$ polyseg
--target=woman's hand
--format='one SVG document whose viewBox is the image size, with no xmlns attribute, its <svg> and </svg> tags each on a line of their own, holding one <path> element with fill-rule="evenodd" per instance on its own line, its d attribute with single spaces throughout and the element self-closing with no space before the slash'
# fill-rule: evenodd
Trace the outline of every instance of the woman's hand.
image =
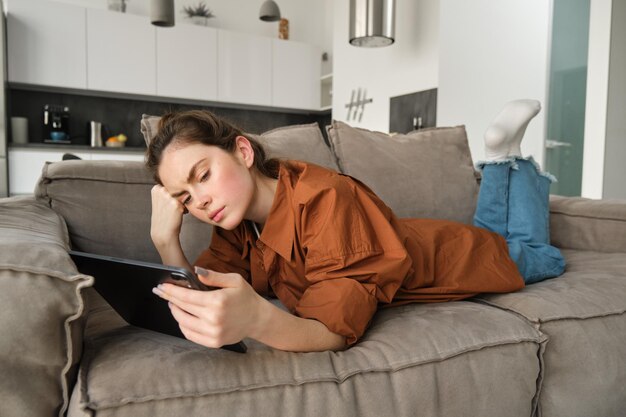
<svg viewBox="0 0 626 417">
<path fill-rule="evenodd" d="M 183 215 L 186 211 L 182 203 L 177 200 L 170 195 L 162 185 L 155 185 L 151 191 L 152 208 L 151 223 L 151 237 L 157 249 L 166 247 L 174 242 L 178 242 L 180 232 L 181 228 Z"/>
<path fill-rule="evenodd" d="M 193 290 L 170 284 L 163 284 L 154 289 L 155 294 L 169 301 L 169 306 L 174 317 L 177 321 L 184 336 L 194 342 L 209 347 L 220 347 L 224 345 L 236 343 L 247 337 L 258 338 L 258 320 L 261 303 L 269 303 L 258 295 L 242 276 L 234 273 L 224 274 L 197 268 L 195 272 L 200 272 L 199 277 L 204 284 L 220 289 L 208 291 Z"/>
<path fill-rule="evenodd" d="M 196 343 L 209 347 L 218 347 L 236 343 L 247 337 L 257 340 L 267 345 L 281 350 L 306 352 L 310 351 L 341 350 L 346 348 L 346 337 L 330 332 L 326 326 L 317 320 L 300 318 L 275 306 L 257 294 L 242 276 L 234 273 L 224 274 L 196 267 L 196 272 L 203 283 L 220 289 L 209 291 L 198 291 L 170 284 L 163 284 L 153 290 L 158 295 L 168 301 L 173 315 L 186 338 Z"/>
</svg>

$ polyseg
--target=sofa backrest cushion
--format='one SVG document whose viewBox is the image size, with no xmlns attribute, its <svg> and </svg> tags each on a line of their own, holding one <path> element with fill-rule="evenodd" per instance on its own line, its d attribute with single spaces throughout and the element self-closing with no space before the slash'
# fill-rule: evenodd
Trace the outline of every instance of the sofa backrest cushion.
<svg viewBox="0 0 626 417">
<path fill-rule="evenodd" d="M 464 126 L 425 129 L 404 135 L 392 135 L 351 127 L 345 123 L 334 121 L 328 128 L 329 138 L 341 171 L 362 181 L 369 186 L 401 217 L 439 218 L 459 221 L 470 224 L 475 210 L 478 192 L 477 174 L 474 169 Z"/>
<path fill-rule="evenodd" d="M 95 161 L 73 160 L 46 164 L 36 190 L 37 199 L 43 200 L 62 216 L 66 221 L 73 249 L 106 255 L 155 262 L 160 262 L 160 258 L 150 239 L 151 207 L 151 192 L 154 182 L 149 172 L 142 162 L 130 161 Z M 212 230 L 211 226 L 198 220 L 191 215 L 184 216 L 181 238 L 183 249 L 192 262 L 209 243 Z"/>
<path fill-rule="evenodd" d="M 291 159 L 307 161 L 328 168 L 339 171 L 336 159 L 331 150 L 326 144 L 320 129 L 317 123 L 295 125 L 277 128 L 259 135 L 251 135 L 259 140 L 270 157 L 285 159 Z"/>
<path fill-rule="evenodd" d="M 293 125 L 277 128 L 263 133 L 259 135 L 247 133 L 247 135 L 257 140 L 263 145 L 268 157 L 272 157 L 284 159 L 292 159 L 301 160 L 313 163 L 338 171 L 336 160 L 330 148 L 326 145 L 321 131 L 317 123 L 311 123 L 309 124 Z M 160 117 L 143 114 L 141 121 L 141 131 L 147 146 L 157 133 Z"/>
<path fill-rule="evenodd" d="M 550 195 L 550 228 L 551 244 L 561 248 L 584 250 L 590 250 L 596 252 L 626 252 L 626 199 L 603 199 L 599 200 L 580 197 L 569 197 L 554 195 Z"/>
</svg>

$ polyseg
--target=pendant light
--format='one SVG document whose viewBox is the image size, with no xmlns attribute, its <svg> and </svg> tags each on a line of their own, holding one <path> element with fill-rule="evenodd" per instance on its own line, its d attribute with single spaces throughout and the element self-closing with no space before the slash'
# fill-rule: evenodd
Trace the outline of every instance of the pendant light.
<svg viewBox="0 0 626 417">
<path fill-rule="evenodd" d="M 174 0 L 151 0 L 151 4 L 150 13 L 151 23 L 156 26 L 165 27 L 171 27 L 175 25 Z"/>
<path fill-rule="evenodd" d="M 266 22 L 271 22 L 280 21 L 281 17 L 280 10 L 278 6 L 275 2 L 271 0 L 266 0 L 261 6 L 259 13 L 259 19 Z"/>
<path fill-rule="evenodd" d="M 391 45 L 395 40 L 395 0 L 350 0 L 350 23 L 349 40 L 350 44 L 360 47 L 378 47 Z"/>
</svg>

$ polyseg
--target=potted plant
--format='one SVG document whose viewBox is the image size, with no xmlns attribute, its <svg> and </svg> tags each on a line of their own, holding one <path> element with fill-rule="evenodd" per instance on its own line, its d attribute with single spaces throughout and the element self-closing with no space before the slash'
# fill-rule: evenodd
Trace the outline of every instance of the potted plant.
<svg viewBox="0 0 626 417">
<path fill-rule="evenodd" d="M 207 6 L 202 0 L 201 2 L 194 6 L 184 6 L 183 10 L 187 17 L 191 19 L 194 24 L 203 25 L 207 25 L 209 19 L 215 17 L 212 11 Z"/>
</svg>

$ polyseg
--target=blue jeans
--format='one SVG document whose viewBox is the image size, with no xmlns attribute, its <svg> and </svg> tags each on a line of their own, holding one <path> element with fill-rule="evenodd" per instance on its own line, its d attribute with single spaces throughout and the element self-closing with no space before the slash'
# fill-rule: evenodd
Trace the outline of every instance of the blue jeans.
<svg viewBox="0 0 626 417">
<path fill-rule="evenodd" d="M 531 157 L 527 159 L 515 157 L 504 161 L 479 163 L 477 168 L 482 169 L 482 178 L 474 220 L 474 225 L 493 231 L 503 236 L 508 244 L 509 253 L 527 284 L 538 282 L 562 274 L 565 267 L 565 261 L 559 250 L 550 244 L 549 221 L 549 187 L 554 178 L 550 175 L 539 171 L 539 167 Z"/>
</svg>

